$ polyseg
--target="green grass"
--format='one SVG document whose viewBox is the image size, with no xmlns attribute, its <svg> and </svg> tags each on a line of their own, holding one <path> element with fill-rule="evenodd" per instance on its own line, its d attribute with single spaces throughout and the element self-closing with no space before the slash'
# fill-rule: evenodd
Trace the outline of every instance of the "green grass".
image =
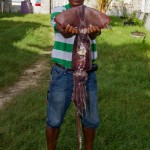
<svg viewBox="0 0 150 150">
<path fill-rule="evenodd" d="M 23 70 L 28 67 L 35 62 L 39 58 L 43 51 L 49 50 L 50 47 L 53 43 L 53 38 L 51 34 L 52 32 L 51 33 L 52 28 L 50 28 L 49 21 L 49 15 L 18 15 L 13 14 L 9 15 L 0 14 L 0 89 L 6 88 L 10 85 L 17 81 Z"/>
<path fill-rule="evenodd" d="M 99 111 L 101 118 L 101 123 L 97 131 L 94 146 L 94 150 L 149 150 L 150 137 L 149 136 L 150 131 L 149 124 L 150 117 L 149 113 L 150 87 L 150 33 L 143 28 L 132 26 L 123 27 L 121 18 L 113 17 L 111 22 L 112 30 L 103 30 L 101 36 L 97 38 L 98 58 L 97 62 L 99 65 L 99 69 L 97 73 L 97 78 L 99 90 L 98 94 L 99 98 Z M 45 130 L 46 110 L 46 93 L 49 81 L 49 72 L 44 72 L 38 87 L 28 89 L 18 96 L 10 103 L 5 105 L 5 108 L 1 110 L 0 128 L 1 150 L 45 150 L 46 148 Z M 57 148 L 59 150 L 77 150 L 76 122 L 75 121 L 75 110 L 73 104 L 72 104 L 68 111 L 61 129 L 61 132 Z M 133 38 L 130 32 L 135 31 L 136 30 L 147 33 L 146 42 L 142 43 L 142 38 Z M 19 42 L 18 49 L 19 49 L 26 38 L 29 34 L 25 34 L 23 39 L 17 41 L 17 45 Z M 18 19 L 22 19 L 22 16 L 10 16 L 5 20 Z M 45 34 L 49 29 L 49 27 L 45 27 L 46 32 L 41 33 L 41 38 L 45 36 Z M 29 15 L 33 23 L 37 18 L 33 15 Z M 33 39 L 36 31 L 31 34 L 29 39 Z M 37 47 L 43 47 L 39 40 Z M 34 51 L 29 49 L 24 52 L 28 52 L 35 53 Z M 49 57 L 44 56 L 48 63 L 49 63 Z M 39 20 L 38 24 L 43 24 Z M 24 22 L 28 21 L 27 17 Z M 36 53 L 40 54 L 35 49 Z"/>
<path fill-rule="evenodd" d="M 121 27 L 122 23 L 120 19 L 117 21 L 115 17 L 112 23 L 113 27 L 112 30 L 105 30 L 102 35 L 98 39 L 98 48 L 99 54 L 97 62 L 100 67 L 97 74 L 98 78 L 99 92 L 99 100 L 101 119 L 101 126 L 98 130 L 98 138 L 96 140 L 99 145 L 96 149 L 100 149 L 125 150 L 123 149 L 132 150 L 149 150 L 149 135 L 148 120 L 150 120 L 149 113 L 150 87 L 150 33 L 143 28 L 137 27 Z M 142 38 L 133 38 L 130 33 L 137 30 L 147 33 L 146 42 L 144 43 L 142 42 Z"/>
</svg>

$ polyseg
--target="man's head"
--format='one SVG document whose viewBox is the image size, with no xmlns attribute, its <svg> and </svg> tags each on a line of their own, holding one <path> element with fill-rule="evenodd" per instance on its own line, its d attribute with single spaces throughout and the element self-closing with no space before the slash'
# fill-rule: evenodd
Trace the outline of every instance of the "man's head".
<svg viewBox="0 0 150 150">
<path fill-rule="evenodd" d="M 84 3 L 84 0 L 69 0 L 70 5 L 73 7 L 81 5 Z"/>
</svg>

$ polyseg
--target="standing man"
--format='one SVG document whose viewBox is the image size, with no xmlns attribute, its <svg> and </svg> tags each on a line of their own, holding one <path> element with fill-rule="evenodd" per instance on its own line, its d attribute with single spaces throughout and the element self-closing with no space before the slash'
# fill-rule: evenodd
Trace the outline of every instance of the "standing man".
<svg viewBox="0 0 150 150">
<path fill-rule="evenodd" d="M 54 29 L 55 35 L 55 41 L 54 46 L 52 52 L 52 59 L 55 63 L 52 69 L 51 74 L 51 82 L 49 86 L 48 98 L 47 111 L 46 130 L 47 144 L 48 150 L 55 150 L 58 137 L 60 131 L 60 127 L 63 122 L 64 117 L 67 110 L 70 104 L 73 90 L 73 73 L 71 69 L 72 61 L 72 57 L 73 45 L 75 36 L 78 32 L 77 28 L 69 25 L 64 29 L 54 21 L 54 18 L 60 13 L 73 7 L 81 5 L 84 3 L 84 0 L 69 0 L 69 4 L 59 7 L 54 8 L 51 15 L 51 23 Z M 87 92 L 88 96 L 88 116 L 82 116 L 81 119 L 83 127 L 85 150 L 92 150 L 95 134 L 95 130 L 99 124 L 98 105 L 97 86 L 96 75 L 95 71 L 90 71 L 92 72 L 88 72 L 88 79 L 86 85 Z M 88 33 L 90 37 L 91 47 L 91 51 L 93 62 L 97 56 L 95 37 L 101 33 L 100 29 L 96 26 L 91 25 L 87 29 Z"/>
</svg>

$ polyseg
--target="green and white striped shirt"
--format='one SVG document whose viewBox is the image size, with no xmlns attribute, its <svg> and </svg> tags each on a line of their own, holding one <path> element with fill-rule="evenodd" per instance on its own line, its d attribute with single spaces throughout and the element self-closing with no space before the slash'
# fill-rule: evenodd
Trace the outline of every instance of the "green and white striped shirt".
<svg viewBox="0 0 150 150">
<path fill-rule="evenodd" d="M 55 17 L 60 13 L 71 8 L 70 4 L 67 4 L 67 5 L 54 8 L 52 11 L 51 18 L 51 24 L 54 29 L 55 35 L 55 41 L 54 46 L 52 52 L 52 59 L 55 63 L 59 63 L 60 64 L 66 68 L 70 69 L 72 65 L 72 55 L 73 47 L 75 36 L 73 36 L 69 38 L 64 38 L 62 34 L 57 31 L 56 32 L 56 27 L 57 23 L 54 20 Z M 91 50 L 92 60 L 95 60 L 97 57 L 96 44 L 96 40 L 90 40 L 91 46 Z"/>
</svg>

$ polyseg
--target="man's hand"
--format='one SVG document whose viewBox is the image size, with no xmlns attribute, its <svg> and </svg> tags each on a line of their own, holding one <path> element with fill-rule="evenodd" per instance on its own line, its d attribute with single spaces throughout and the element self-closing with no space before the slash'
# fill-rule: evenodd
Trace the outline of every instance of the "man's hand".
<svg viewBox="0 0 150 150">
<path fill-rule="evenodd" d="M 97 36 L 101 34 L 101 30 L 98 26 L 94 26 L 90 25 L 87 29 L 87 31 L 91 39 L 95 39 L 96 37 Z"/>
<path fill-rule="evenodd" d="M 67 25 L 67 27 L 65 29 L 65 33 L 73 34 L 77 34 L 78 32 L 77 28 L 69 25 Z"/>
<path fill-rule="evenodd" d="M 78 32 L 77 28 L 72 26 L 68 24 L 66 27 L 67 28 L 62 28 L 59 24 L 56 26 L 56 30 L 60 32 L 65 38 L 68 38 L 74 35 L 78 34 Z M 94 26 L 90 25 L 87 29 L 87 33 L 88 33 L 91 39 L 95 39 L 96 37 L 97 36 L 101 34 L 101 30 L 98 26 Z"/>
<path fill-rule="evenodd" d="M 63 28 L 59 25 L 57 25 L 56 28 L 56 30 L 60 32 L 65 38 L 68 38 L 72 36 L 77 34 L 78 32 L 77 28 L 69 25 L 68 24 L 66 28 Z"/>
</svg>

